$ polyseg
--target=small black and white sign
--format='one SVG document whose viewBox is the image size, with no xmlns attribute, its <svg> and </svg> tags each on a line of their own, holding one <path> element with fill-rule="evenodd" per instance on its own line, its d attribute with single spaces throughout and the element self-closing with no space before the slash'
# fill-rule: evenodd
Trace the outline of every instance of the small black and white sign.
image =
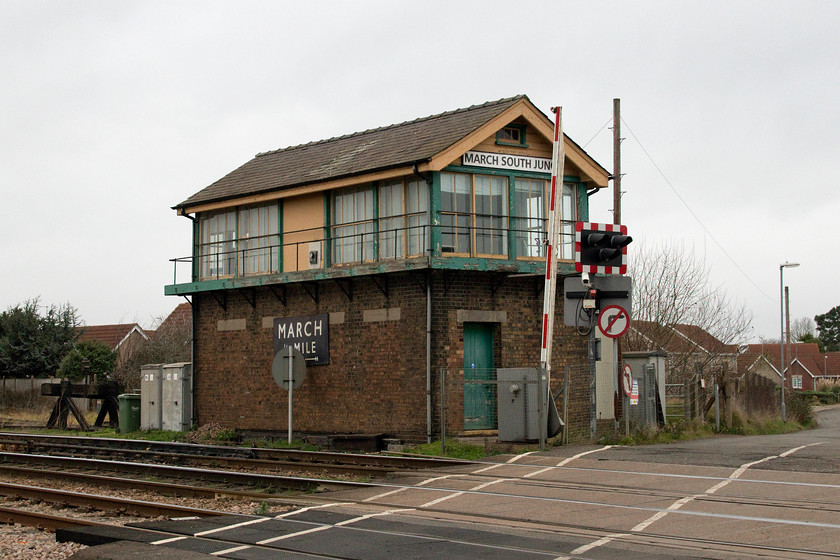
<svg viewBox="0 0 840 560">
<path fill-rule="evenodd" d="M 278 354 L 285 346 L 289 346 L 302 353 L 306 360 L 308 365 L 329 365 L 329 314 L 323 314 L 306 316 L 290 317 L 275 317 L 274 322 L 274 354 Z"/>
</svg>

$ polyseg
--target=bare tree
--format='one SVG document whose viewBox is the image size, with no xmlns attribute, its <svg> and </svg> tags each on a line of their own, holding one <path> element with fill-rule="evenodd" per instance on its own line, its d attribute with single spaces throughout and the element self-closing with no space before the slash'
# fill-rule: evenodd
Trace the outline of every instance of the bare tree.
<svg viewBox="0 0 840 560">
<path fill-rule="evenodd" d="M 745 306 L 730 299 L 721 286 L 711 283 L 709 267 L 693 250 L 687 250 L 681 245 L 671 243 L 651 247 L 641 244 L 634 249 L 628 269 L 633 279 L 633 302 L 634 328 L 626 337 L 625 350 L 666 350 L 669 355 L 670 379 L 681 382 L 690 379 L 699 374 L 710 379 L 714 377 L 722 386 L 736 371 L 737 345 L 746 341 L 751 327 L 752 315 Z"/>
<path fill-rule="evenodd" d="M 149 339 L 141 344 L 116 366 L 114 377 L 127 389 L 138 388 L 140 384 L 140 378 L 142 366 L 148 364 L 186 362 L 191 360 L 192 323 L 188 316 L 175 317 L 174 313 L 168 317 L 159 317 L 155 319 L 156 329 Z"/>
<path fill-rule="evenodd" d="M 791 325 L 790 329 L 791 333 L 791 341 L 802 341 L 806 339 L 815 337 L 816 327 L 814 320 L 808 317 L 800 317 L 802 318 L 795 319 Z"/>
</svg>

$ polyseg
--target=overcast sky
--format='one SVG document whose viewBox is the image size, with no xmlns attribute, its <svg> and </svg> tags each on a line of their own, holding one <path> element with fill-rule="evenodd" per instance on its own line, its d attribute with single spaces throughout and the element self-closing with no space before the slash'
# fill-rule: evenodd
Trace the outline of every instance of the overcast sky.
<svg viewBox="0 0 840 560">
<path fill-rule="evenodd" d="M 148 327 L 184 300 L 163 295 L 163 286 L 173 282 L 172 258 L 190 254 L 191 222 L 170 208 L 261 152 L 399 122 L 522 93 L 547 114 L 554 105 L 563 105 L 564 130 L 606 168 L 612 170 L 611 101 L 620 97 L 623 122 L 623 221 L 638 244 L 678 243 L 707 261 L 714 281 L 754 312 L 754 336 L 779 337 L 779 263 L 795 260 L 802 267 L 786 270 L 793 318 L 814 316 L 840 304 L 837 165 L 840 154 L 840 1 L 571 2 L 424 1 L 350 2 L 149 2 L 0 0 L 0 107 L 0 200 L 2 279 L 0 310 L 39 296 L 43 304 L 71 303 L 88 325 L 136 321 Z M 604 191 L 595 202 L 591 221 L 611 221 L 612 194 Z"/>
</svg>

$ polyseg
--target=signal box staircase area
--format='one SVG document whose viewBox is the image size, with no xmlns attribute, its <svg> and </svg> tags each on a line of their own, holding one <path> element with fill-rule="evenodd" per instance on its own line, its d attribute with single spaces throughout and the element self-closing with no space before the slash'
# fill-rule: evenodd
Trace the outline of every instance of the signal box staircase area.
<svg viewBox="0 0 840 560">
<path fill-rule="evenodd" d="M 305 382 L 294 390 L 294 429 L 301 433 L 371 433 L 419 441 L 437 436 L 444 422 L 447 434 L 492 433 L 497 427 L 496 368 L 539 366 L 548 189 L 550 184 L 553 121 L 522 95 L 392 125 L 263 153 L 174 207 L 191 225 L 193 254 L 174 260 L 174 283 L 165 287 L 165 294 L 186 297 L 192 303 L 194 422 L 247 431 L 284 432 L 288 429 L 287 394 L 272 380 L 272 363 L 277 349 L 290 345 L 303 352 L 309 364 Z M 566 156 L 561 195 L 562 223 L 557 266 L 560 275 L 575 275 L 575 222 L 589 220 L 589 196 L 608 185 L 609 173 L 568 137 L 564 138 Z M 554 330 L 552 392 L 559 393 L 565 367 L 587 364 L 587 342 L 570 327 Z M 570 380 L 568 420 L 573 438 L 576 427 L 589 436 L 589 368 L 572 368 L 582 378 Z M 558 326 L 563 324 L 562 292 L 555 308 Z"/>
</svg>

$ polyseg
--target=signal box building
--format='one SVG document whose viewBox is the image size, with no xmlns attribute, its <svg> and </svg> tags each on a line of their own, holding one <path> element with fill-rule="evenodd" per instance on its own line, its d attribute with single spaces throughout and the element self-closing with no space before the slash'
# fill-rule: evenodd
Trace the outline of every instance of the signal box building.
<svg viewBox="0 0 840 560">
<path fill-rule="evenodd" d="M 498 367 L 537 367 L 539 363 L 548 190 L 550 183 L 553 122 L 524 96 L 517 96 L 398 124 L 260 154 L 173 208 L 192 223 L 193 255 L 177 260 L 175 283 L 165 287 L 165 294 L 188 297 L 192 304 L 194 336 L 193 360 L 195 421 L 241 430 L 287 431 L 287 394 L 271 375 L 275 353 L 288 344 L 303 352 L 308 364 L 305 380 L 293 392 L 293 429 L 300 433 L 380 433 L 417 441 L 440 434 L 443 409 L 447 435 L 496 430 L 496 390 L 491 381 Z M 574 274 L 574 222 L 588 219 L 588 197 L 608 183 L 608 172 L 566 136 L 559 274 Z M 589 434 L 589 375 L 586 339 L 563 325 L 563 293 L 557 295 L 552 385 L 554 394 L 560 390 L 566 364 L 571 366 L 568 421 L 572 433 Z"/>
</svg>

